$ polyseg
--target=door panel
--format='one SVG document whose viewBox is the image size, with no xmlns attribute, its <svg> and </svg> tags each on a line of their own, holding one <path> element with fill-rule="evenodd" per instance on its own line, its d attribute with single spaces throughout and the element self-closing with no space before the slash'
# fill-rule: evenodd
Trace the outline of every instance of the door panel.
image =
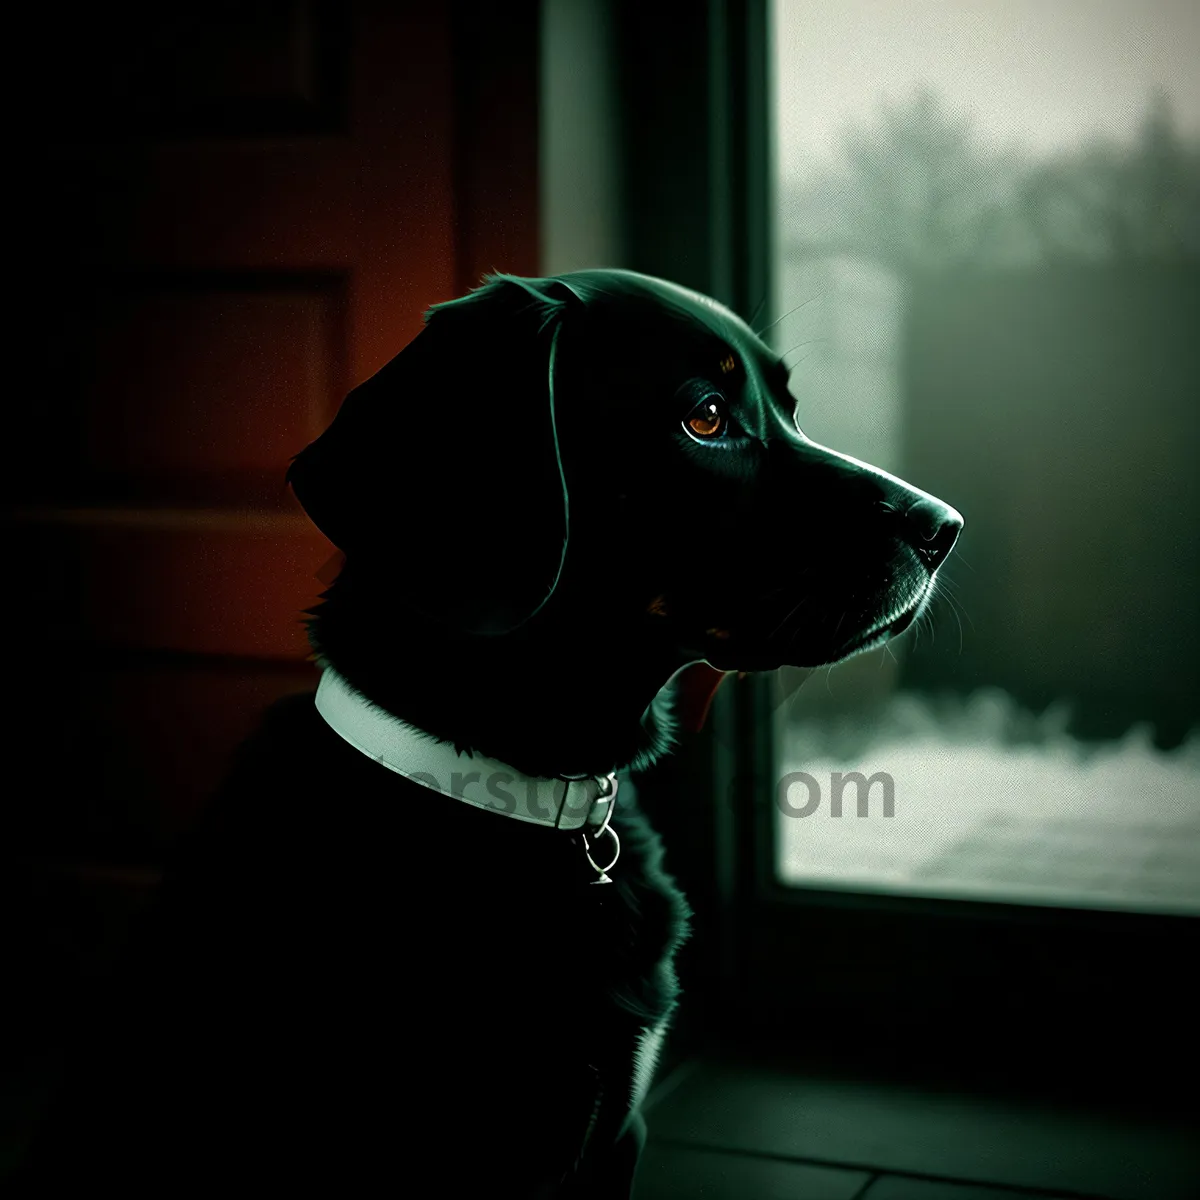
<svg viewBox="0 0 1200 1200">
<path fill-rule="evenodd" d="M 344 390 L 344 281 L 335 275 L 324 279 L 288 278 L 280 273 L 242 279 L 195 273 L 166 281 L 150 277 L 98 292 L 91 321 L 92 347 L 81 394 L 88 403 L 83 433 L 89 469 L 102 476 L 163 477 L 163 488 L 179 477 L 192 479 L 274 471 L 328 423 Z"/>
</svg>

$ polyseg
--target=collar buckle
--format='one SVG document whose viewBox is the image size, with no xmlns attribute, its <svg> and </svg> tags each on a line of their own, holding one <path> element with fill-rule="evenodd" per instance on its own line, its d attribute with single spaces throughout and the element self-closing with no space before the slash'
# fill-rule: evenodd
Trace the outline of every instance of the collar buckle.
<svg viewBox="0 0 1200 1200">
<path fill-rule="evenodd" d="M 613 882 L 607 872 L 614 867 L 620 856 L 620 840 L 615 830 L 610 826 L 615 807 L 619 783 L 614 772 L 603 779 L 609 785 L 593 807 L 593 812 L 603 803 L 606 807 L 602 821 L 592 833 L 590 841 L 587 831 L 581 831 L 585 854 L 589 863 L 599 876 L 592 884 L 603 884 Z M 604 867 L 598 865 L 591 854 L 592 842 L 598 842 L 606 833 L 613 842 L 612 860 Z"/>
</svg>

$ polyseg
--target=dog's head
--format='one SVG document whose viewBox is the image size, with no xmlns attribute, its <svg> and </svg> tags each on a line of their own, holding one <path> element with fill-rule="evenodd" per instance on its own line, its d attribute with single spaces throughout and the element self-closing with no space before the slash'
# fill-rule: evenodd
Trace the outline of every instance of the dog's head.
<svg viewBox="0 0 1200 1200">
<path fill-rule="evenodd" d="M 738 316 L 704 296 L 655 278 L 619 270 L 588 270 L 541 280 L 495 275 L 463 299 L 433 306 L 421 333 L 401 354 L 349 396 L 327 432 L 295 458 L 288 477 L 305 510 L 354 566 L 387 579 L 399 607 L 463 637 L 525 636 L 540 626 L 570 627 L 600 649 L 658 647 L 676 662 L 704 660 L 725 671 L 831 663 L 904 631 L 923 609 L 964 522 L 956 510 L 880 470 L 816 444 L 802 434 L 783 362 Z"/>
</svg>

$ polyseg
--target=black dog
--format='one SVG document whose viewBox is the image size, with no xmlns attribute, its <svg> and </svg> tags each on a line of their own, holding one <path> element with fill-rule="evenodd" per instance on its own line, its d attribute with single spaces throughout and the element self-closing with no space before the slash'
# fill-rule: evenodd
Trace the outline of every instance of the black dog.
<svg viewBox="0 0 1200 1200">
<path fill-rule="evenodd" d="M 46 1120 L 27 1178 L 48 1186 L 83 1181 L 156 1196 L 244 1186 L 315 1187 L 336 1195 L 377 1187 L 416 1196 L 628 1196 L 643 1130 L 637 1108 L 677 995 L 671 956 L 685 934 L 687 905 L 661 869 L 659 842 L 630 802 L 611 796 L 613 771 L 646 766 L 669 747 L 673 728 L 664 683 L 691 661 L 744 672 L 832 663 L 903 632 L 924 608 L 963 522 L 952 508 L 880 471 L 811 443 L 798 429 L 784 365 L 739 318 L 704 296 L 633 272 L 590 270 L 548 280 L 494 276 L 465 298 L 433 307 L 418 338 L 347 399 L 329 430 L 297 457 L 288 476 L 303 507 L 347 558 L 309 624 L 324 675 L 318 708 L 310 694 L 277 705 L 165 879 L 160 901 L 126 969 L 102 1043 Z"/>
</svg>

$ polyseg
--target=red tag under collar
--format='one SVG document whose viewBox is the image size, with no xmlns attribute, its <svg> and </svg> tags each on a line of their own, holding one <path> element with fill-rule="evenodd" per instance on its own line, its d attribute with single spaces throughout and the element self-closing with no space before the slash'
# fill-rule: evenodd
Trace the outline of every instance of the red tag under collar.
<svg viewBox="0 0 1200 1200">
<path fill-rule="evenodd" d="M 677 714 L 681 728 L 697 734 L 703 727 L 716 692 L 728 673 L 719 671 L 705 663 L 694 663 L 684 669 L 676 678 Z"/>
</svg>

